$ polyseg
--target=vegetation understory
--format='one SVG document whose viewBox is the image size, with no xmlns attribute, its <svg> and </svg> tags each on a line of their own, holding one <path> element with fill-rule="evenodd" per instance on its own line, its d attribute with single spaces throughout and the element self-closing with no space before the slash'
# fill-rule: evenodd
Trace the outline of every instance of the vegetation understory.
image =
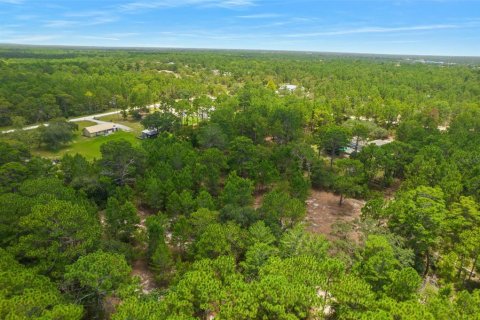
<svg viewBox="0 0 480 320">
<path fill-rule="evenodd" d="M 422 65 L 400 58 L 362 58 L 280 53 L 221 52 L 24 49 L 0 48 L 0 126 L 18 129 L 0 136 L 0 319 L 384 319 L 478 319 L 480 315 L 479 263 L 480 239 L 480 69 L 474 64 Z M 133 129 L 103 137 L 83 138 L 79 133 L 92 122 L 67 122 L 70 118 L 114 111 L 119 112 L 97 120 L 115 122 Z M 50 124 L 31 130 L 19 130 L 34 122 Z M 148 129 L 157 136 L 139 140 L 142 129 Z"/>
</svg>

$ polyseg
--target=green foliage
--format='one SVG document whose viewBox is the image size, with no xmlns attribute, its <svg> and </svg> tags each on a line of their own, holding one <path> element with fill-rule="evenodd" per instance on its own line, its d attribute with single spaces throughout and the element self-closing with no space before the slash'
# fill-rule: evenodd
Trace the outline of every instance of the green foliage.
<svg viewBox="0 0 480 320">
<path fill-rule="evenodd" d="M 479 224 L 480 172 L 478 74 L 474 67 L 461 64 L 441 68 L 436 65 L 403 63 L 399 68 L 393 60 L 278 53 L 185 51 L 163 52 L 42 49 L 4 49 L 0 49 L 0 123 L 19 129 L 33 122 L 50 121 L 49 125 L 38 130 L 19 130 L 2 136 L 0 144 L 0 245 L 14 256 L 0 250 L 0 318 L 15 319 L 210 319 L 478 319 Z M 147 113 L 141 124 L 161 132 L 156 139 L 136 140 L 132 134 L 122 133 L 78 142 L 53 156 L 69 152 L 59 163 L 31 156 L 26 147 L 11 141 L 23 141 L 33 148 L 43 145 L 57 149 L 69 143 L 74 131 L 70 123 L 55 118 L 97 113 L 115 107 L 132 124 Z M 349 197 L 365 198 L 361 221 L 351 221 L 359 208 L 337 208 L 329 202 L 308 209 L 321 212 L 328 208 L 325 226 L 303 224 L 310 185 Z M 130 277 L 131 270 L 124 257 L 131 261 L 136 273 L 153 274 L 156 290 L 149 293 Z M 359 147 L 362 141 L 389 137 L 398 140 L 381 146 L 369 145 L 348 156 L 342 154 L 346 146 Z M 275 86 L 286 83 L 297 84 L 300 89 L 290 95 Z M 146 215 L 145 230 L 139 224 L 136 208 Z M 311 232 L 318 229 L 332 229 L 326 236 Z M 150 114 L 145 106 L 153 104 L 160 110 Z M 322 149 L 330 158 L 330 167 L 321 154 Z M 357 241 L 344 241 L 351 236 Z"/>
<path fill-rule="evenodd" d="M 79 258 L 75 263 L 67 267 L 65 275 L 65 280 L 86 291 L 95 293 L 96 295 L 105 296 L 111 294 L 122 285 L 130 281 L 129 275 L 131 270 L 124 258 L 120 255 L 98 251 Z"/>
<path fill-rule="evenodd" d="M 251 244 L 261 243 L 269 245 L 275 242 L 276 239 L 271 230 L 268 226 L 265 225 L 264 221 L 259 221 L 254 224 L 248 229 L 249 232 L 248 239 Z"/>
<path fill-rule="evenodd" d="M 107 202 L 107 207 L 105 213 L 105 221 L 108 227 L 109 232 L 113 238 L 122 241 L 127 242 L 131 241 L 137 225 L 140 221 L 134 204 L 127 200 L 122 204 L 114 197 L 110 197 Z"/>
<path fill-rule="evenodd" d="M 222 203 L 225 205 L 229 204 L 241 207 L 250 205 L 253 203 L 253 199 L 252 195 L 253 191 L 253 183 L 248 179 L 244 179 L 238 176 L 234 170 L 232 173 L 230 173 L 226 180 L 224 189 L 221 198 Z"/>
<path fill-rule="evenodd" d="M 179 118 L 174 114 L 170 112 L 160 112 L 156 111 L 155 113 L 149 114 L 143 119 L 141 121 L 142 125 L 147 129 L 153 129 L 160 133 L 161 132 L 173 132 L 179 129 L 181 123 Z"/>
<path fill-rule="evenodd" d="M 152 297 L 146 296 L 148 297 L 142 297 L 141 299 L 136 297 L 130 297 L 122 302 L 118 307 L 116 311 L 112 316 L 112 320 L 146 319 L 147 320 L 161 319 L 166 317 L 165 311 L 161 302 L 158 301 L 158 298 Z"/>
<path fill-rule="evenodd" d="M 298 106 L 279 106 L 274 108 L 270 116 L 269 115 L 271 133 L 275 142 L 285 144 L 297 139 L 301 136 L 304 123 L 304 119 L 303 110 Z"/>
<path fill-rule="evenodd" d="M 102 158 L 100 162 L 101 170 L 102 174 L 111 178 L 117 184 L 122 185 L 134 181 L 136 174 L 140 173 L 143 169 L 144 163 L 144 155 L 142 151 L 135 148 L 127 140 L 122 140 L 118 141 L 114 141 L 103 144 L 101 147 Z"/>
<path fill-rule="evenodd" d="M 81 306 L 69 303 L 61 294 L 53 282 L 44 276 L 36 274 L 33 270 L 26 268 L 20 264 L 9 254 L 4 250 L 0 248 L 0 288 L 0 317 L 3 319 L 57 319 L 78 320 L 82 319 L 83 314 L 83 310 Z"/>
<path fill-rule="evenodd" d="M 415 250 L 417 257 L 426 258 L 425 271 L 428 272 L 430 251 L 438 245 L 439 238 L 443 231 L 442 224 L 446 217 L 447 211 L 445 206 L 444 195 L 442 191 L 438 188 L 433 188 L 421 186 L 414 189 L 400 193 L 394 201 L 390 203 L 386 210 L 390 216 L 389 226 L 395 233 L 404 236 L 407 240 L 409 245 Z"/>
<path fill-rule="evenodd" d="M 0 195 L 0 247 L 6 247 L 15 243 L 18 238 L 18 230 L 20 219 L 30 213 L 32 204 L 31 199 L 15 193 L 7 193 Z"/>
<path fill-rule="evenodd" d="M 60 200 L 53 200 L 45 204 L 40 204 L 33 207 L 31 213 L 24 216 L 20 219 L 19 227 L 19 231 L 22 235 L 12 249 L 20 260 L 30 264 L 42 273 L 49 274 L 55 277 L 60 277 L 65 266 L 76 260 L 77 258 L 90 252 L 97 247 L 101 233 L 100 224 L 97 217 L 88 212 L 85 208 L 80 205 Z"/>
<path fill-rule="evenodd" d="M 340 159 L 335 162 L 335 169 L 336 173 L 335 177 L 333 181 L 333 189 L 336 193 L 340 194 L 340 198 L 339 205 L 342 205 L 345 196 L 357 196 L 362 194 L 365 188 L 364 183 L 364 169 L 362 164 L 360 161 L 351 159 Z"/>
<path fill-rule="evenodd" d="M 209 148 L 202 153 L 199 158 L 199 166 L 198 171 L 202 178 L 202 182 L 205 188 L 213 195 L 218 195 L 219 191 L 220 183 L 220 178 L 222 173 L 227 167 L 226 157 L 222 152 L 217 149 L 213 148 Z"/>
<path fill-rule="evenodd" d="M 204 208 L 208 209 L 213 210 L 216 208 L 215 202 L 211 194 L 204 190 L 202 190 L 195 199 L 197 208 Z"/>
<path fill-rule="evenodd" d="M 391 274 L 399 267 L 399 262 L 396 260 L 393 248 L 385 237 L 374 235 L 369 235 L 367 239 L 361 255 L 361 260 L 357 267 L 357 271 L 365 281 L 369 283 L 375 292 L 380 292 L 383 288 L 391 283 Z"/>
<path fill-rule="evenodd" d="M 69 290 L 76 300 L 87 306 L 92 315 L 97 314 L 102 312 L 101 307 L 102 302 L 105 297 L 115 294 L 119 294 L 121 289 L 131 283 L 130 273 L 131 269 L 123 256 L 116 254 L 99 251 L 80 257 L 76 262 L 71 265 L 67 266 L 64 278 Z"/>
<path fill-rule="evenodd" d="M 245 254 L 245 260 L 239 265 L 244 269 L 244 273 L 248 276 L 252 277 L 257 275 L 261 267 L 267 262 L 269 258 L 278 255 L 278 249 L 272 246 L 262 242 L 254 244 L 248 248 Z"/>
<path fill-rule="evenodd" d="M 271 227 L 286 229 L 291 228 L 294 224 L 302 219 L 306 213 L 305 206 L 300 200 L 290 197 L 287 193 L 275 190 L 265 195 L 262 206 L 260 209 L 260 217 Z"/>
<path fill-rule="evenodd" d="M 30 154 L 28 150 L 24 145 L 18 144 L 11 144 L 1 141 L 0 142 L 0 165 L 2 166 L 7 163 L 14 162 L 21 162 L 30 158 Z"/>
<path fill-rule="evenodd" d="M 164 224 L 165 224 L 164 217 L 158 216 L 149 216 L 146 221 L 148 240 L 147 255 L 151 268 L 155 273 L 156 280 L 161 284 L 167 283 L 171 277 L 171 269 L 173 265 L 173 259 L 170 250 L 167 245 L 165 237 Z"/>
<path fill-rule="evenodd" d="M 390 276 L 391 278 L 391 282 L 385 289 L 388 295 L 398 301 L 402 301 L 413 300 L 417 295 L 420 287 L 422 283 L 422 279 L 418 274 L 413 268 L 408 267 L 403 269 L 393 271 Z"/>
<path fill-rule="evenodd" d="M 330 165 L 331 169 L 333 165 L 333 160 L 335 156 L 340 153 L 342 148 L 345 148 L 350 140 L 351 136 L 350 131 L 346 128 L 341 126 L 333 125 L 329 125 L 320 128 L 319 137 L 319 146 L 325 150 L 329 154 L 331 159 Z"/>
<path fill-rule="evenodd" d="M 166 211 L 170 216 L 183 215 L 188 215 L 192 212 L 196 210 L 196 202 L 193 198 L 191 192 L 184 190 L 180 195 L 175 191 L 171 193 L 169 197 L 167 198 Z"/>
<path fill-rule="evenodd" d="M 215 224 L 208 225 L 195 243 L 196 259 L 207 258 L 215 258 L 222 255 L 232 255 L 239 257 L 243 252 L 245 245 L 245 235 L 243 230 L 237 225 L 230 223 L 225 225 L 214 223 Z"/>
<path fill-rule="evenodd" d="M 40 127 L 40 142 L 44 145 L 46 149 L 55 151 L 59 149 L 65 145 L 71 142 L 75 136 L 75 132 L 78 128 L 77 124 L 60 119 L 59 120 L 51 121 L 48 126 L 44 126 Z"/>
<path fill-rule="evenodd" d="M 216 123 L 210 123 L 201 127 L 198 134 L 198 141 L 200 146 L 207 149 L 212 148 L 224 149 L 227 144 L 227 137 L 224 133 L 220 125 Z"/>
<path fill-rule="evenodd" d="M 287 231 L 280 240 L 280 244 L 279 246 L 282 257 L 293 257 L 306 255 L 307 256 L 311 256 L 320 261 L 324 260 L 327 256 L 327 252 L 329 248 L 329 242 L 325 239 L 323 235 L 318 235 L 305 232 L 303 226 L 297 225 L 296 227 Z"/>
<path fill-rule="evenodd" d="M 6 192 L 11 191 L 16 191 L 20 183 L 26 179 L 28 175 L 28 170 L 26 166 L 20 163 L 16 162 L 11 162 L 5 164 L 0 167 L 0 191 Z"/>
</svg>

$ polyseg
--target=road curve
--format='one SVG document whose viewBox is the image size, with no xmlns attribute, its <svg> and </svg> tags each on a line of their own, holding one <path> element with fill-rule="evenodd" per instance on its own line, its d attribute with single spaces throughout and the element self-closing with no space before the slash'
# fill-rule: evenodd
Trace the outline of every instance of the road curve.
<svg viewBox="0 0 480 320">
<path fill-rule="evenodd" d="M 99 118 L 111 115 L 119 114 L 121 111 L 119 110 L 103 113 L 91 115 L 68 119 L 69 122 L 90 121 L 99 124 L 110 123 L 114 123 L 117 127 L 125 131 L 133 131 L 130 127 L 112 122 L 99 120 L 97 119 Z M 42 125 L 48 126 L 48 122 L 43 124 L 35 125 L 28 126 L 21 129 L 22 130 L 31 130 L 36 129 Z M 0 133 L 4 134 L 11 133 L 19 129 L 11 129 L 9 130 L 5 130 Z M 155 104 L 150 105 L 146 107 L 149 109 L 153 109 L 158 106 Z"/>
</svg>

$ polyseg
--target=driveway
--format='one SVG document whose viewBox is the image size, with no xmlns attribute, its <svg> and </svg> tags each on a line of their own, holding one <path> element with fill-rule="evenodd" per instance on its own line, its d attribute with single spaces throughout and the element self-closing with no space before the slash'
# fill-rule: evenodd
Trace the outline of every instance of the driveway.
<svg viewBox="0 0 480 320">
<path fill-rule="evenodd" d="M 91 115 L 68 119 L 69 122 L 90 121 L 99 124 L 112 123 L 114 124 L 119 128 L 124 131 L 133 131 L 130 127 L 112 122 L 106 121 L 98 120 L 99 118 L 111 115 L 119 114 L 121 111 L 119 110 L 103 113 Z M 35 129 L 41 126 L 42 125 L 33 125 L 22 128 L 22 130 L 30 130 Z M 9 129 L 11 130 L 6 130 L 1 132 L 2 134 L 11 133 L 17 130 L 18 129 Z M 155 104 L 147 106 L 148 109 L 152 109 L 158 106 Z M 43 125 L 48 126 L 48 123 L 44 123 Z"/>
</svg>

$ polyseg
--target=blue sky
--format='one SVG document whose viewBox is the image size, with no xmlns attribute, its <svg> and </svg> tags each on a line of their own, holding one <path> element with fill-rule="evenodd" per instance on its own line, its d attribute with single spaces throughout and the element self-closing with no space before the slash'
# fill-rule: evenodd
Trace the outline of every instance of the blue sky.
<svg viewBox="0 0 480 320">
<path fill-rule="evenodd" d="M 72 45 L 203 48 L 254 49 L 409 54 L 457 55 L 480 56 L 480 0 L 372 0 L 368 1 L 324 0 L 151 0 L 0 0 L 0 43 Z"/>
</svg>

